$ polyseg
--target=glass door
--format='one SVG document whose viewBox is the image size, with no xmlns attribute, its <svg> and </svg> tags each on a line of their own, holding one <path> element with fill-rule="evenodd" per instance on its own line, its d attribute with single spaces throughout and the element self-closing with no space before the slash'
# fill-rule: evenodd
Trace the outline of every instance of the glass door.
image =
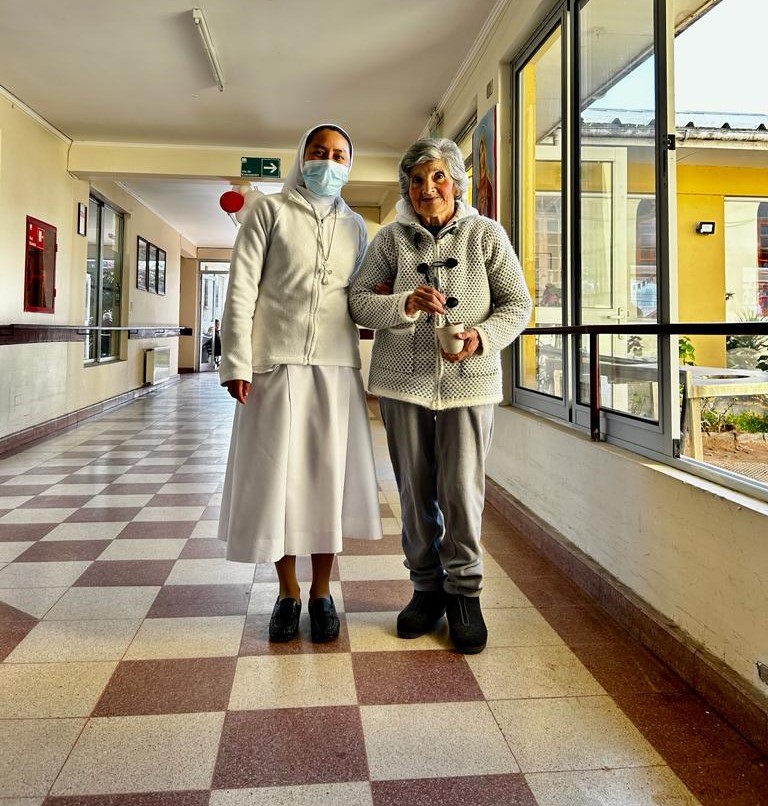
<svg viewBox="0 0 768 806">
<path fill-rule="evenodd" d="M 198 367 L 199 371 L 217 371 L 221 356 L 220 325 L 226 297 L 229 275 L 229 263 L 200 263 L 200 297 Z"/>
</svg>

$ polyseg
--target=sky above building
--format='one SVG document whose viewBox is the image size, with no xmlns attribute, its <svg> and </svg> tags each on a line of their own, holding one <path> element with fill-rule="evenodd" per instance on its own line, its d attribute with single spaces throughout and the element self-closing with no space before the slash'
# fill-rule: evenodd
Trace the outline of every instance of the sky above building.
<svg viewBox="0 0 768 806">
<path fill-rule="evenodd" d="M 768 114 L 768 94 L 762 80 L 765 70 L 766 35 L 768 29 L 768 0 L 723 0 L 675 39 L 675 109 L 681 111 L 721 112 Z M 649 58 L 592 105 L 596 109 L 653 109 L 653 63 Z"/>
</svg>

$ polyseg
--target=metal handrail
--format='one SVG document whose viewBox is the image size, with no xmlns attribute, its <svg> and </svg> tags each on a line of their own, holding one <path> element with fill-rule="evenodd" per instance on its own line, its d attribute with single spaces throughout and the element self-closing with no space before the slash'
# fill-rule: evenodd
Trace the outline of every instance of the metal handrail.
<svg viewBox="0 0 768 806">
<path fill-rule="evenodd" d="M 600 414 L 601 409 L 600 386 L 599 335 L 627 335 L 640 334 L 652 336 L 691 335 L 768 335 L 768 321 L 762 322 L 748 322 L 718 323 L 706 322 L 662 324 L 600 325 L 591 324 L 581 325 L 528 327 L 522 331 L 521 336 L 550 335 L 585 335 L 589 337 L 590 433 L 592 441 L 601 441 Z"/>
</svg>

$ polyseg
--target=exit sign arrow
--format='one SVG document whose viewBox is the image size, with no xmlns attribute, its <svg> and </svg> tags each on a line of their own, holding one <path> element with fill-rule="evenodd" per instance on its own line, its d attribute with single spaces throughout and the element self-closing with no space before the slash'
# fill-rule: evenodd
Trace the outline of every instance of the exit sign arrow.
<svg viewBox="0 0 768 806">
<path fill-rule="evenodd" d="M 281 160 L 278 158 L 254 157 L 241 157 L 241 177 L 253 177 L 260 178 L 264 177 L 271 178 L 280 178 L 280 166 Z"/>
</svg>

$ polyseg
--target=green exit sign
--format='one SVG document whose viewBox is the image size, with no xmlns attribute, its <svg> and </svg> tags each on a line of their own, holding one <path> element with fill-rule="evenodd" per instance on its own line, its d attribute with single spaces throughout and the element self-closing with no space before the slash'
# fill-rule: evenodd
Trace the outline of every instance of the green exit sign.
<svg viewBox="0 0 768 806">
<path fill-rule="evenodd" d="M 279 158 L 259 157 L 243 157 L 241 160 L 241 177 L 274 178 L 280 178 L 280 164 L 281 160 Z"/>
</svg>

